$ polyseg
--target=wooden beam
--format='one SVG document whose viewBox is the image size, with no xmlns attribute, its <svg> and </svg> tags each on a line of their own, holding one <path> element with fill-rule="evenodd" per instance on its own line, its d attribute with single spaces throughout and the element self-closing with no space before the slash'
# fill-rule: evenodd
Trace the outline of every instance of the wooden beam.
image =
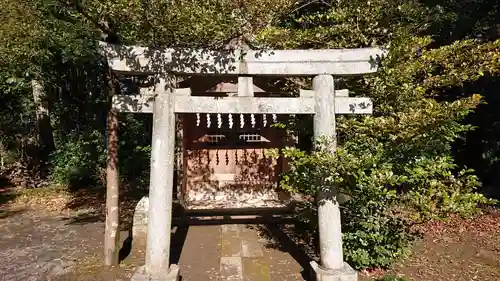
<svg viewBox="0 0 500 281">
<path fill-rule="evenodd" d="M 103 42 L 99 42 L 101 53 L 108 59 L 108 63 L 113 70 L 121 72 L 136 73 L 172 73 L 190 75 L 196 74 L 207 75 L 227 74 L 232 75 L 261 75 L 284 76 L 308 76 L 321 74 L 342 75 L 353 75 L 377 72 L 377 62 L 386 52 L 378 48 L 340 49 L 308 50 L 221 50 L 217 51 L 202 49 L 176 48 L 178 49 L 162 48 L 153 49 L 144 47 L 115 45 Z"/>
<path fill-rule="evenodd" d="M 259 114 L 314 114 L 314 97 L 288 98 L 250 97 L 226 97 L 222 98 L 195 96 L 176 94 L 175 99 L 175 113 L 204 113 Z M 113 97 L 113 108 L 122 112 L 145 113 L 153 113 L 153 108 L 154 96 L 138 95 L 131 96 L 121 95 Z M 372 114 L 372 101 L 368 98 L 359 98 L 337 97 L 335 100 L 335 114 Z"/>
</svg>

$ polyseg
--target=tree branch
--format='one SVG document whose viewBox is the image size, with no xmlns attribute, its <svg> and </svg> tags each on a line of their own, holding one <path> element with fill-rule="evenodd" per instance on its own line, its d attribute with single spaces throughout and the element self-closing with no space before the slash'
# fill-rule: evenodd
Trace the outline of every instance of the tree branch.
<svg viewBox="0 0 500 281">
<path fill-rule="evenodd" d="M 108 42 L 113 43 L 118 43 L 118 38 L 116 30 L 110 27 L 110 23 L 106 20 L 98 19 L 92 16 L 85 7 L 80 0 L 68 0 L 71 2 L 66 2 L 66 4 L 75 8 L 77 12 L 90 22 L 97 28 L 101 31 L 101 35 L 102 39 Z"/>
</svg>

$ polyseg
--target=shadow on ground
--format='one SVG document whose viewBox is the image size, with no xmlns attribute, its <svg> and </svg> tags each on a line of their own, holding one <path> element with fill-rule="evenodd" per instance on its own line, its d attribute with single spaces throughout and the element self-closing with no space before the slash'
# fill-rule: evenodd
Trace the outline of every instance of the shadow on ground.
<svg viewBox="0 0 500 281">
<path fill-rule="evenodd" d="M 0 176 L 0 206 L 7 203 L 16 197 L 16 193 L 11 190 L 12 185 L 11 184 L 9 180 L 7 178 Z"/>
<path fill-rule="evenodd" d="M 187 210 L 178 204 L 174 208 L 170 255 L 170 264 L 179 264 L 189 231 L 191 227 L 198 226 L 245 225 L 256 232 L 262 238 L 265 247 L 283 252 L 288 254 L 304 269 L 301 273 L 303 280 L 312 280 L 313 272 L 309 263 L 314 258 L 296 243 L 292 237 L 283 231 L 285 225 L 289 226 L 294 224 L 296 220 L 291 213 L 289 209 L 262 209 L 258 210 L 254 209 L 226 210 Z M 129 230 L 127 237 L 124 241 L 120 254 L 120 261 L 135 259 L 132 249 L 138 247 L 145 249 L 145 237 L 141 237 L 139 241 L 132 236 L 132 232 Z"/>
<path fill-rule="evenodd" d="M 66 205 L 67 208 L 77 211 L 70 217 L 65 218 L 68 224 L 82 224 L 100 222 L 105 221 L 106 211 L 106 187 L 93 187 L 91 188 L 71 189 L 72 198 Z M 143 196 L 147 194 L 148 190 L 144 188 L 134 185 L 124 185 L 120 187 L 119 203 L 120 201 L 120 230 L 125 231 L 129 230 L 131 227 L 134 210 L 136 205 Z"/>
<path fill-rule="evenodd" d="M 25 209 L 9 209 L 4 206 L 13 200 L 17 197 L 17 193 L 16 191 L 12 189 L 12 186 L 10 182 L 7 178 L 0 176 L 0 219 L 3 219 L 8 217 L 11 216 L 22 213 L 26 211 Z"/>
</svg>

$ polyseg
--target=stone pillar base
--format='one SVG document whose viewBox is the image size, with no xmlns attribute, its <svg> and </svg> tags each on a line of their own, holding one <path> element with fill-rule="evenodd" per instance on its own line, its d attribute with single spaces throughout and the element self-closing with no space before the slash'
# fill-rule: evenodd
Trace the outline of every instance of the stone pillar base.
<svg viewBox="0 0 500 281">
<path fill-rule="evenodd" d="M 179 266 L 175 264 L 172 264 L 169 269 L 169 272 L 166 274 L 153 275 L 145 272 L 145 267 L 143 266 L 139 267 L 132 277 L 130 281 L 180 281 L 180 275 Z"/>
<path fill-rule="evenodd" d="M 357 276 L 357 272 L 348 264 L 344 262 L 344 267 L 340 269 L 332 270 L 321 268 L 315 261 L 311 261 L 310 264 L 316 275 L 316 280 L 319 281 L 356 281 L 358 280 Z"/>
</svg>

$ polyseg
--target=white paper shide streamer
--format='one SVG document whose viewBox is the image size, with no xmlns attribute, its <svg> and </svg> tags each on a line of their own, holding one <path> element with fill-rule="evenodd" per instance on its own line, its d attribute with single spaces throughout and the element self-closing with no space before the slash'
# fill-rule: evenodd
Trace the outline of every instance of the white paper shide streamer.
<svg viewBox="0 0 500 281">
<path fill-rule="evenodd" d="M 196 113 L 196 118 L 197 118 L 196 122 L 196 126 L 199 127 L 200 125 L 201 120 L 200 119 L 200 113 Z"/>
<path fill-rule="evenodd" d="M 229 114 L 228 117 L 228 124 L 230 129 L 234 128 L 233 127 L 233 119 L 232 114 Z"/>
<path fill-rule="evenodd" d="M 206 114 L 207 122 L 207 128 L 210 128 L 211 127 L 211 123 L 210 114 Z"/>
<path fill-rule="evenodd" d="M 244 126 L 244 115 L 242 114 L 240 114 L 240 127 L 243 128 Z"/>
<path fill-rule="evenodd" d="M 220 113 L 218 115 L 217 113 L 217 118 L 218 128 L 220 129 L 222 126 L 222 117 Z"/>
</svg>

